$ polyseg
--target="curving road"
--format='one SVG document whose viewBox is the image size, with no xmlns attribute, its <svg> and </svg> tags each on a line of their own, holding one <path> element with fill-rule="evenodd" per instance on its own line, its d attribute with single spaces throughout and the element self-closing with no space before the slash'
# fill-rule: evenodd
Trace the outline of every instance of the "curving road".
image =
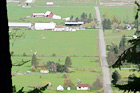
<svg viewBox="0 0 140 93">
<path fill-rule="evenodd" d="M 100 12 L 98 7 L 95 7 L 96 14 L 99 26 L 99 32 L 98 30 L 99 38 L 99 43 L 100 55 L 102 70 L 103 74 L 104 88 L 104 93 L 113 93 L 111 86 L 111 79 L 109 70 L 108 65 L 106 58 L 106 47 L 104 39 L 103 30 L 102 22 L 101 21 Z"/>
</svg>

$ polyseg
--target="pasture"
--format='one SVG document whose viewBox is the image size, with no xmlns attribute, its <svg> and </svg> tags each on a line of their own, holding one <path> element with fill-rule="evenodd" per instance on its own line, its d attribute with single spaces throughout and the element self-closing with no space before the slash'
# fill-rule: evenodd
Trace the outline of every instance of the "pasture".
<svg viewBox="0 0 140 93">
<path fill-rule="evenodd" d="M 95 56 L 97 53 L 97 48 L 96 50 L 97 42 L 97 31 L 95 30 L 79 30 L 75 32 L 58 32 L 46 31 L 42 31 L 24 30 L 19 30 L 18 29 L 17 34 L 23 33 L 26 35 L 25 38 L 22 38 L 14 40 L 10 40 L 10 47 L 11 51 L 14 51 L 14 54 L 17 55 L 17 54 L 22 55 L 24 52 L 29 55 L 29 54 L 31 55 L 35 52 L 37 51 L 37 54 L 40 55 L 47 55 L 49 56 L 53 54 L 54 52 L 56 55 L 57 56 L 74 56 L 72 55 L 82 56 L 86 55 L 87 56 Z M 45 37 L 45 39 L 42 38 Z"/>
</svg>

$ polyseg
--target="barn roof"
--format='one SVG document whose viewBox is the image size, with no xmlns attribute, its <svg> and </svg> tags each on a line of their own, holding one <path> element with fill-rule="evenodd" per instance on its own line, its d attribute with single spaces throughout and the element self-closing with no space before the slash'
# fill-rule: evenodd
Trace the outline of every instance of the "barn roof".
<svg viewBox="0 0 140 93">
<path fill-rule="evenodd" d="M 44 14 L 46 15 L 50 15 L 51 11 L 48 11 Z"/>
<path fill-rule="evenodd" d="M 77 87 L 90 87 L 90 84 L 78 84 Z"/>
</svg>

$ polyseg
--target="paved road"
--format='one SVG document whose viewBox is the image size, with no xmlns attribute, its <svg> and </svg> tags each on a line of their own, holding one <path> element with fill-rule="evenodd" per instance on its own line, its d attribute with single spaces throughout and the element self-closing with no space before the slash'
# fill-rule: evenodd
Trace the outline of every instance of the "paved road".
<svg viewBox="0 0 140 93">
<path fill-rule="evenodd" d="M 100 14 L 99 8 L 97 7 L 95 7 L 96 14 L 99 26 L 99 33 L 98 31 L 99 37 L 99 41 L 100 55 L 101 63 L 103 74 L 104 88 L 104 93 L 113 93 L 111 86 L 111 79 L 109 70 L 108 65 L 106 58 L 106 47 L 104 39 L 103 30 L 101 19 Z"/>
</svg>

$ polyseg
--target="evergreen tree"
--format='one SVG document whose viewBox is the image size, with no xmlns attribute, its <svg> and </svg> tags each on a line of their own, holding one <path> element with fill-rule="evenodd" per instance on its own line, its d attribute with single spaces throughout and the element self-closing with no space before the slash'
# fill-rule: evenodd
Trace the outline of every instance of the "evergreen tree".
<svg viewBox="0 0 140 93">
<path fill-rule="evenodd" d="M 112 79 L 114 80 L 111 81 L 113 85 L 117 85 L 115 84 L 120 80 L 121 76 L 120 75 L 117 71 L 118 70 L 115 70 L 112 75 Z"/>
<path fill-rule="evenodd" d="M 35 66 L 35 68 L 38 64 L 36 54 L 33 54 L 31 64 L 31 66 Z"/>
<path fill-rule="evenodd" d="M 92 18 L 91 14 L 90 12 L 89 16 L 90 20 Z"/>
<path fill-rule="evenodd" d="M 77 23 L 79 20 L 78 16 L 75 20 Z"/>
<path fill-rule="evenodd" d="M 70 66 L 72 65 L 72 62 L 70 57 L 68 55 L 65 60 L 65 66 L 69 67 Z"/>
<path fill-rule="evenodd" d="M 126 37 L 127 36 L 123 35 L 121 40 L 119 44 L 119 49 L 123 50 L 124 52 L 126 45 L 126 40 L 127 42 Z"/>
</svg>

